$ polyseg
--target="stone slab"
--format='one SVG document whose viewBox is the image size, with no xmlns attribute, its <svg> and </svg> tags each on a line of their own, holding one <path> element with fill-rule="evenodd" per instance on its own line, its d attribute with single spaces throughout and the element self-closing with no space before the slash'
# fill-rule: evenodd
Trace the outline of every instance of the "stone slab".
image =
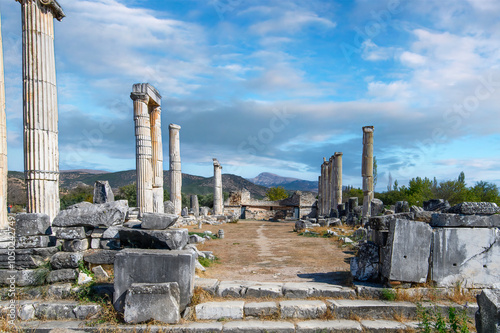
<svg viewBox="0 0 500 333">
<path fill-rule="evenodd" d="M 55 243 L 53 239 L 52 240 L 50 236 L 44 235 L 40 235 L 36 236 L 23 236 L 17 237 L 16 235 L 16 248 L 20 249 L 35 248 L 42 248 L 47 247 L 50 245 L 55 245 Z"/>
<path fill-rule="evenodd" d="M 267 298 L 278 298 L 283 296 L 282 290 L 283 284 L 281 283 L 274 283 L 270 282 L 268 283 L 262 282 L 264 283 L 253 283 L 248 286 L 245 293 L 244 297 Z"/>
<path fill-rule="evenodd" d="M 289 282 L 283 284 L 283 293 L 284 297 L 289 298 L 297 298 L 320 297 L 345 298 L 355 297 L 356 295 L 354 289 L 340 286 L 323 283 L 311 282 Z"/>
<path fill-rule="evenodd" d="M 443 213 L 439 214 L 433 214 L 430 224 L 433 227 L 468 227 L 485 228 L 500 227 L 500 215 L 470 215 L 458 214 Z"/>
<path fill-rule="evenodd" d="M 95 204 L 103 204 L 105 203 L 114 201 L 114 195 L 111 187 L 108 181 L 96 181 L 94 185 L 93 202 Z"/>
<path fill-rule="evenodd" d="M 296 332 L 299 333 L 335 332 L 351 333 L 352 332 L 362 332 L 362 327 L 360 323 L 356 321 L 350 320 L 324 320 L 326 321 L 318 320 L 312 320 L 310 321 L 298 322 L 296 326 Z"/>
<path fill-rule="evenodd" d="M 119 231 L 121 243 L 125 246 L 136 248 L 151 249 L 157 249 L 178 250 L 184 248 L 184 246 L 188 244 L 188 230 L 186 229 L 149 230 L 124 228 L 123 226 Z"/>
<path fill-rule="evenodd" d="M 235 298 L 242 297 L 246 292 L 246 286 L 250 283 L 246 281 L 220 281 L 220 282 L 217 288 L 217 296 L 222 297 L 237 297 Z"/>
<path fill-rule="evenodd" d="M 125 300 L 126 292 L 133 283 L 158 283 L 177 282 L 180 289 L 180 312 L 184 310 L 191 300 L 194 288 L 195 263 L 196 257 L 189 251 L 144 250 L 142 249 L 124 249 L 116 255 L 114 266 L 114 285 L 115 289 L 114 298 L 114 306 L 117 311 L 122 312 Z"/>
<path fill-rule="evenodd" d="M 487 333 L 492 332 L 496 333 L 500 332 L 500 290 L 496 289 L 497 290 L 484 289 L 481 294 L 477 296 L 477 302 L 479 306 L 479 310 L 476 312 L 475 319 L 477 333 Z"/>
<path fill-rule="evenodd" d="M 69 240 L 78 239 L 82 239 L 86 238 L 86 231 L 85 227 L 54 227 L 55 234 L 58 239 Z"/>
<path fill-rule="evenodd" d="M 15 259 L 12 254 L 12 251 L 8 250 L 0 250 L 0 269 L 30 269 L 38 267 L 44 264 L 48 260 L 59 250 L 55 247 L 48 248 L 41 248 L 19 249 L 15 249 Z M 12 264 L 15 260 L 14 267 L 12 267 Z"/>
<path fill-rule="evenodd" d="M 83 256 L 84 261 L 89 263 L 98 265 L 107 264 L 113 264 L 115 259 L 115 257 L 118 252 L 119 251 L 111 250 L 89 250 L 84 252 L 84 258 Z"/>
<path fill-rule="evenodd" d="M 320 317 L 326 314 L 327 310 L 327 306 L 323 301 L 315 300 L 292 300 L 288 301 L 282 301 L 279 303 L 281 312 L 280 315 L 282 319 L 289 319 L 293 318 L 300 319 L 315 319 Z"/>
<path fill-rule="evenodd" d="M 68 252 L 79 252 L 87 250 L 89 247 L 89 243 L 88 239 L 75 239 L 71 240 L 64 240 L 63 243 L 63 251 Z"/>
<path fill-rule="evenodd" d="M 248 320 L 244 321 L 234 321 L 225 323 L 223 329 L 223 333 L 251 333 L 264 332 L 287 333 L 295 333 L 295 324 L 287 322 L 264 321 Z"/>
<path fill-rule="evenodd" d="M 244 301 L 226 301 L 224 302 L 212 302 L 204 303 L 196 305 L 195 310 L 196 314 L 196 318 L 200 320 L 209 320 L 230 319 L 243 319 L 244 311 Z"/>
<path fill-rule="evenodd" d="M 216 279 L 196 278 L 194 284 L 195 288 L 199 287 L 200 288 L 212 295 L 216 295 L 218 284 L 219 286 L 219 281 Z"/>
<path fill-rule="evenodd" d="M 77 273 L 75 269 L 61 269 L 59 270 L 54 270 L 49 273 L 47 277 L 47 282 L 49 283 L 66 282 L 74 282 L 76 279 Z"/>
<path fill-rule="evenodd" d="M 362 327 L 369 332 L 378 333 L 378 332 L 383 333 L 399 333 L 402 331 L 406 330 L 406 326 L 400 322 L 385 320 L 362 320 L 361 323 Z"/>
<path fill-rule="evenodd" d="M 487 215 L 497 214 L 500 213 L 500 209 L 496 203 L 490 202 L 463 202 L 452 207 L 447 210 L 447 213 L 463 214 L 468 215 L 482 214 Z"/>
<path fill-rule="evenodd" d="M 369 222 L 371 229 L 376 230 L 389 230 L 390 222 L 399 219 L 413 220 L 415 214 L 410 212 L 406 212 L 404 213 L 400 213 L 380 216 L 372 217 L 370 217 Z"/>
<path fill-rule="evenodd" d="M 354 280 L 360 281 L 364 281 L 375 280 L 379 278 L 380 269 L 380 265 L 379 246 L 378 246 L 371 242 L 367 242 L 359 245 L 359 248 L 357 252 L 356 257 L 351 258 L 350 263 L 350 271 L 352 276 Z"/>
<path fill-rule="evenodd" d="M 373 300 L 328 300 L 327 302 L 334 316 L 339 319 L 349 319 L 353 314 L 361 318 L 382 319 L 395 315 L 400 315 L 407 318 L 416 318 L 417 314 L 417 308 L 415 304 L 408 302 L 396 302 Z"/>
<path fill-rule="evenodd" d="M 78 266 L 78 262 L 83 259 L 83 252 L 59 252 L 53 255 L 50 261 L 53 269 L 58 270 L 58 269 L 73 268 L 77 268 Z"/>
<path fill-rule="evenodd" d="M 143 213 L 141 220 L 142 221 L 141 226 L 142 229 L 157 230 L 162 230 L 166 229 L 175 224 L 179 217 L 179 216 L 175 214 L 155 213 Z"/>
<path fill-rule="evenodd" d="M 246 317 L 250 316 L 251 317 L 259 317 L 268 316 L 266 317 L 277 315 L 278 313 L 278 305 L 274 302 L 249 302 L 244 305 L 244 313 Z"/>
<path fill-rule="evenodd" d="M 112 225 L 123 224 L 128 210 L 128 202 L 125 200 L 120 200 L 118 201 L 110 202 L 103 204 L 93 204 L 86 202 L 84 202 L 71 206 L 67 209 L 60 212 L 53 221 L 52 225 L 58 227 L 84 226 L 93 227 L 108 227 Z"/>
<path fill-rule="evenodd" d="M 45 214 L 33 213 L 21 213 L 16 215 L 15 220 L 16 218 L 15 230 L 16 228 L 16 237 L 26 236 L 30 236 L 47 235 L 51 234 L 50 221 L 49 216 Z"/>
</svg>

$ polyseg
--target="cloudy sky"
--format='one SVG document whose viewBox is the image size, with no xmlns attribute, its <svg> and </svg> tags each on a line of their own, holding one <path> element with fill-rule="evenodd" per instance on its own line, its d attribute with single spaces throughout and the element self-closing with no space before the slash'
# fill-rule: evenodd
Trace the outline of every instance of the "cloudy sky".
<svg viewBox="0 0 500 333">
<path fill-rule="evenodd" d="M 375 125 L 375 152 L 378 162 L 378 191 L 386 187 L 389 173 L 403 185 L 413 176 L 435 177 L 439 180 L 455 179 L 462 170 L 469 186 L 482 179 L 500 184 L 500 2 L 496 0 L 351 0 L 58 0 L 68 17 L 56 23 L 56 63 L 58 80 L 60 169 L 94 169 L 115 171 L 135 168 L 135 144 L 132 102 L 129 96 L 133 83 L 150 82 L 162 93 L 163 138 L 166 158 L 168 154 L 168 123 L 181 124 L 181 153 L 183 172 L 206 176 L 212 175 L 211 159 L 216 156 L 224 167 L 223 172 L 250 177 L 266 172 L 316 181 L 322 160 L 338 151 L 344 153 L 344 184 L 361 185 L 362 126 Z M 5 64 L 8 129 L 9 170 L 23 170 L 22 137 L 21 14 L 19 2 L 0 1 Z"/>
</svg>

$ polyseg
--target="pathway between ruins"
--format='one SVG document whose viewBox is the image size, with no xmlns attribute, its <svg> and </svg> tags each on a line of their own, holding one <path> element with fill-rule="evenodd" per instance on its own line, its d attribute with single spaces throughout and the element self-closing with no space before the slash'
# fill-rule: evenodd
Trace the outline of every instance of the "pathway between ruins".
<svg viewBox="0 0 500 333">
<path fill-rule="evenodd" d="M 318 238 L 299 236 L 293 230 L 294 222 L 277 222 L 241 220 L 237 223 L 230 223 L 217 226 L 204 225 L 201 231 L 210 230 L 216 235 L 219 229 L 223 229 L 225 234 L 224 239 L 206 241 L 204 245 L 198 245 L 199 250 L 206 251 L 212 251 L 219 259 L 219 263 L 210 267 L 201 276 L 207 278 L 216 278 L 220 280 L 239 280 L 287 282 L 291 281 L 302 282 L 311 281 L 338 284 L 346 284 L 349 277 L 349 258 L 353 256 L 351 252 L 340 248 L 337 241 L 330 238 Z M 196 226 L 190 226 L 189 231 L 201 232 Z"/>
</svg>

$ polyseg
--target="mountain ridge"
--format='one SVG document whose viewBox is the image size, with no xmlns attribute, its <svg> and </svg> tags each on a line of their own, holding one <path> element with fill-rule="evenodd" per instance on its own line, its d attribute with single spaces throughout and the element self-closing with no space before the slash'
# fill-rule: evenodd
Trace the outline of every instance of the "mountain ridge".
<svg viewBox="0 0 500 333">
<path fill-rule="evenodd" d="M 257 177 L 246 179 L 249 181 L 257 185 L 268 187 L 272 187 L 281 186 L 287 190 L 296 190 L 314 192 L 318 192 L 318 182 L 305 180 L 289 177 L 285 177 L 277 175 L 272 173 L 267 172 L 263 172 L 256 176 Z"/>
</svg>

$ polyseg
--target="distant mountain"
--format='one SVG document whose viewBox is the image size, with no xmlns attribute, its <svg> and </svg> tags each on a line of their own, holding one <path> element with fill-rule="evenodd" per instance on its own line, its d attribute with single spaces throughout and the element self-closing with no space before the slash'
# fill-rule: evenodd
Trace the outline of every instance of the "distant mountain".
<svg viewBox="0 0 500 333">
<path fill-rule="evenodd" d="M 302 180 L 295 178 L 288 177 L 284 177 L 274 174 L 265 172 L 260 174 L 256 178 L 247 179 L 251 182 L 255 184 L 264 186 L 269 187 L 281 186 L 287 190 L 294 191 L 298 190 L 303 191 L 318 192 L 318 181 L 312 181 Z"/>
</svg>

